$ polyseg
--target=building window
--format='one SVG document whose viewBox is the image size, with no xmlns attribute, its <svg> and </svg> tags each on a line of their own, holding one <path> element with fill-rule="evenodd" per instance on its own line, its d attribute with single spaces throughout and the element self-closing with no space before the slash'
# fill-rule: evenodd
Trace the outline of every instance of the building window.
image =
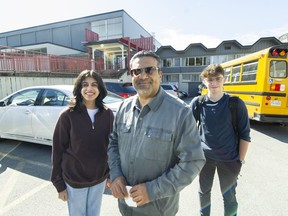
<svg viewBox="0 0 288 216">
<path fill-rule="evenodd" d="M 174 63 L 174 67 L 180 67 L 181 66 L 180 59 L 181 58 L 175 58 Z"/>
<path fill-rule="evenodd" d="M 103 20 L 95 21 L 91 23 L 91 30 L 99 35 L 99 40 L 112 39 L 117 38 L 121 38 L 123 34 L 122 29 L 122 17 L 116 17 L 118 18 L 114 18 Z"/>
<path fill-rule="evenodd" d="M 228 56 L 226 55 L 222 55 L 217 57 L 219 57 L 219 58 L 217 63 L 220 64 L 226 62 L 228 60 Z"/>
<path fill-rule="evenodd" d="M 171 82 L 179 82 L 179 75 L 178 74 L 175 74 L 171 75 Z"/>
<path fill-rule="evenodd" d="M 211 57 L 205 57 L 206 64 L 204 65 L 210 65 L 211 63 Z"/>
<path fill-rule="evenodd" d="M 163 59 L 163 67 L 172 67 L 173 66 L 172 63 L 172 59 Z"/>
<path fill-rule="evenodd" d="M 38 53 L 42 53 L 47 54 L 47 48 L 37 48 L 33 49 L 30 49 L 25 52 L 28 54 L 32 54 L 36 52 Z"/>
<path fill-rule="evenodd" d="M 163 75 L 162 78 L 162 82 L 179 82 L 179 75 L 177 74 L 173 74 L 171 75 Z"/>
<path fill-rule="evenodd" d="M 122 36 L 122 17 L 117 17 L 119 18 L 108 19 L 107 22 L 108 35 L 108 39 L 119 38 L 123 37 Z"/>
<path fill-rule="evenodd" d="M 207 57 L 203 57 L 203 64 L 201 65 L 207 65 Z"/>
<path fill-rule="evenodd" d="M 194 66 L 195 59 L 193 58 L 185 58 L 185 66 Z"/>
<path fill-rule="evenodd" d="M 207 65 L 207 57 L 189 57 L 184 59 L 185 65 L 186 66 L 200 66 Z M 209 60 L 208 62 L 210 62 Z"/>
<path fill-rule="evenodd" d="M 235 55 L 227 55 L 227 61 L 229 61 L 235 59 Z"/>
<path fill-rule="evenodd" d="M 185 81 L 191 81 L 191 75 L 189 74 L 182 74 L 182 80 Z"/>
<path fill-rule="evenodd" d="M 202 57 L 196 57 L 196 61 L 194 62 L 196 62 L 196 66 L 201 66 L 203 64 L 202 61 Z"/>
<path fill-rule="evenodd" d="M 195 74 L 192 74 L 191 77 L 191 81 L 194 82 L 200 82 L 200 80 L 199 73 Z"/>
<path fill-rule="evenodd" d="M 210 64 L 216 64 L 218 61 L 217 62 L 218 56 L 210 56 L 209 60 L 210 58 Z"/>
<path fill-rule="evenodd" d="M 213 56 L 207 57 L 207 62 L 208 66 L 210 64 L 220 64 L 234 59 L 247 55 L 245 54 L 234 54 L 232 55 L 225 55 Z"/>
</svg>

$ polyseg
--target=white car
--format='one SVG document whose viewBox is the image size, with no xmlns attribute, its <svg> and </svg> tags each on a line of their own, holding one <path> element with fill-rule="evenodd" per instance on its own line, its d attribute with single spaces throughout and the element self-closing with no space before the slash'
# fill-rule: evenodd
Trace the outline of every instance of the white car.
<svg viewBox="0 0 288 216">
<path fill-rule="evenodd" d="M 66 107 L 66 106 L 73 95 L 73 85 L 52 85 L 50 86 L 37 86 L 25 88 L 15 92 L 1 100 L 0 101 L 0 138 L 12 139 L 22 141 L 30 142 L 47 145 L 52 145 L 52 140 L 54 129 L 60 114 Z M 104 99 L 105 104 L 115 113 L 123 99 L 122 97 L 108 91 L 108 95 Z"/>
<path fill-rule="evenodd" d="M 178 97 L 178 89 L 175 85 L 171 84 L 161 83 L 161 86 L 166 92 L 171 94 L 177 97 Z"/>
</svg>

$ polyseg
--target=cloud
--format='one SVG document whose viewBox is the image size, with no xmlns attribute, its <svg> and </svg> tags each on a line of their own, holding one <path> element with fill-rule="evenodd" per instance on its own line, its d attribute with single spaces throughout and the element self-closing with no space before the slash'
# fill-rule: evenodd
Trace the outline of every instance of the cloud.
<svg viewBox="0 0 288 216">
<path fill-rule="evenodd" d="M 278 39 L 281 36 L 288 33 L 288 25 L 284 25 L 286 26 L 283 26 L 276 28 L 267 29 L 256 32 L 252 32 L 244 34 L 241 34 L 239 33 L 234 36 L 235 39 L 243 45 L 251 45 L 261 38 L 266 37 L 274 37 Z"/>
<path fill-rule="evenodd" d="M 174 49 L 179 50 L 183 50 L 192 43 L 201 43 L 208 48 L 213 48 L 219 45 L 222 41 L 220 38 L 202 34 L 186 34 L 180 33 L 180 31 L 172 29 L 166 29 L 159 31 L 158 35 L 156 32 L 156 38 L 163 46 L 167 45 L 171 45 Z"/>
<path fill-rule="evenodd" d="M 288 25 L 287 25 L 276 28 L 272 28 L 256 32 L 236 33 L 230 36 L 228 34 L 225 38 L 206 34 L 187 34 L 183 33 L 179 30 L 171 29 L 165 29 L 159 30 L 156 34 L 156 39 L 160 42 L 162 46 L 171 45 L 174 49 L 179 50 L 183 50 L 192 43 L 201 43 L 208 48 L 214 48 L 218 46 L 222 42 L 226 40 L 234 40 L 238 41 L 241 45 L 251 45 L 261 38 L 266 37 L 274 37 L 278 38 L 282 35 L 288 33 Z"/>
</svg>

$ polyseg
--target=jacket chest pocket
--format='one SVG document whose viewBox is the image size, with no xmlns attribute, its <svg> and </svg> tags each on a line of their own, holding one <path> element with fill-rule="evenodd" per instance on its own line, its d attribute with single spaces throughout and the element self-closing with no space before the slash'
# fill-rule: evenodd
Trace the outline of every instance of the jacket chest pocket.
<svg viewBox="0 0 288 216">
<path fill-rule="evenodd" d="M 173 136 L 172 132 L 166 131 L 164 131 L 160 129 L 154 129 L 148 128 L 145 133 L 144 135 L 144 139 L 142 149 L 142 153 L 144 158 L 151 160 L 160 161 L 164 161 L 169 160 L 173 150 L 173 144 L 172 139 L 173 141 Z"/>
</svg>

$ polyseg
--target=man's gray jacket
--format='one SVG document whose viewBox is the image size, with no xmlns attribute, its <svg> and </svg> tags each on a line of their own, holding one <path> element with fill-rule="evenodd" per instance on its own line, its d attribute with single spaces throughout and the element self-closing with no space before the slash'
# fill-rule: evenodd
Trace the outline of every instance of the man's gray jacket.
<svg viewBox="0 0 288 216">
<path fill-rule="evenodd" d="M 141 109 L 139 103 L 137 95 L 124 101 L 117 112 L 108 150 L 108 161 L 110 169 L 110 175 L 111 183 L 117 176 L 124 176 L 128 185 L 133 186 L 142 183 L 146 183 L 146 187 L 149 195 L 150 203 L 139 207 L 128 207 L 122 199 L 119 200 L 119 208 L 123 215 L 128 216 L 138 216 L 142 215 L 153 216 L 175 216 L 178 210 L 179 202 L 179 193 L 183 188 L 191 183 L 199 173 L 205 162 L 205 158 L 201 148 L 199 135 L 192 111 L 184 102 L 179 99 L 173 97 L 160 88 L 156 97 L 147 105 Z"/>
</svg>

